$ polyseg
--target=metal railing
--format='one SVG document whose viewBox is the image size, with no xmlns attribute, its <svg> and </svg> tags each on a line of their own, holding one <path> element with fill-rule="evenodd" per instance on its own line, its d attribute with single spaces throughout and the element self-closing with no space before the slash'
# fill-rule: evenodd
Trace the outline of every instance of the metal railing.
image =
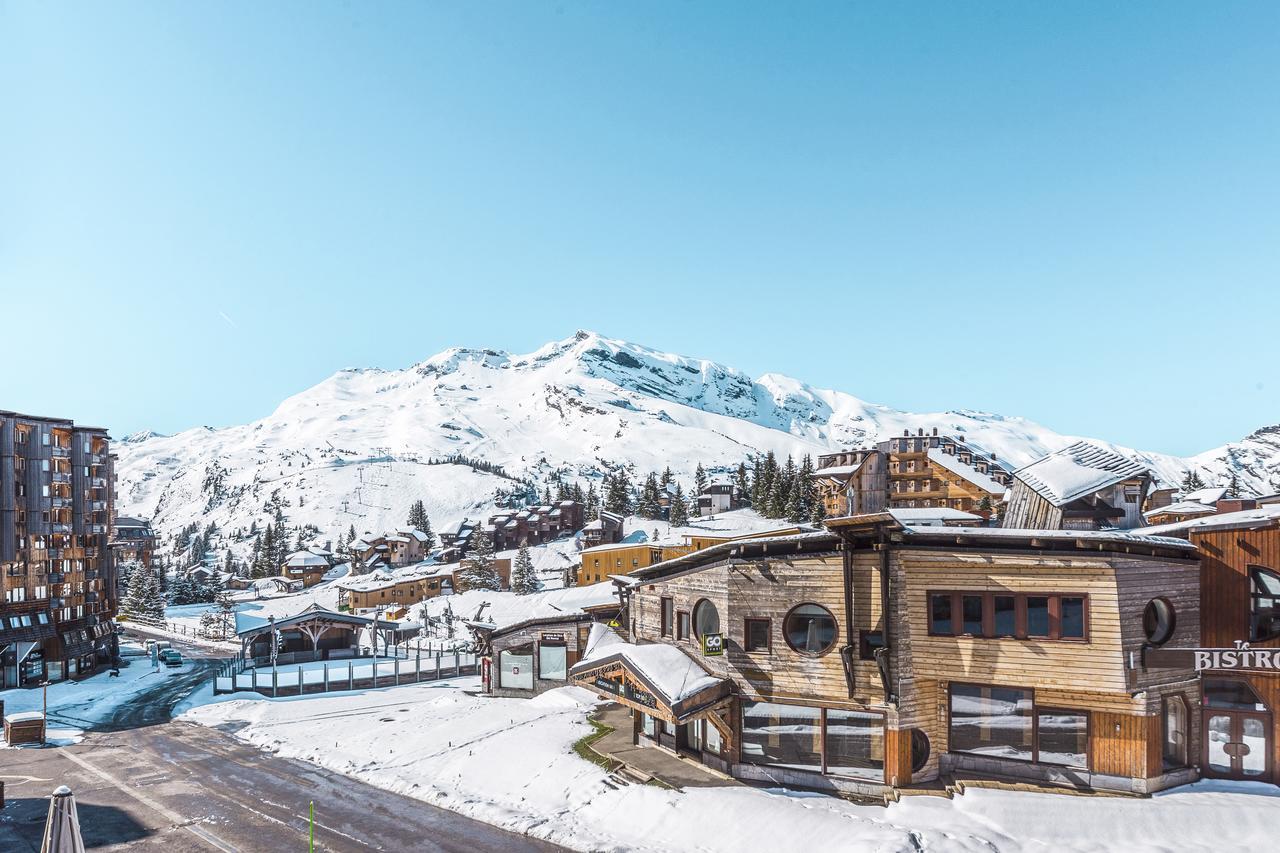
<svg viewBox="0 0 1280 853">
<path fill-rule="evenodd" d="M 317 662 L 307 665 L 269 667 L 264 670 L 241 668 L 244 662 L 236 659 L 224 665 L 215 677 L 215 693 L 250 691 L 273 697 L 380 688 L 434 681 L 478 673 L 479 665 L 476 655 L 456 651 L 450 654 L 437 652 L 434 656 L 381 658 L 363 657 Z"/>
</svg>

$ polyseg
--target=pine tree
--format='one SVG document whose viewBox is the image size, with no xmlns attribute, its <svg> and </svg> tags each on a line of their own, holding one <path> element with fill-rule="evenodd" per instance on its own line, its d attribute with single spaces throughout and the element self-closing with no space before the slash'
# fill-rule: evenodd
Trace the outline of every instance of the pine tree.
<svg viewBox="0 0 1280 853">
<path fill-rule="evenodd" d="M 478 528 L 471 537 L 467 558 L 462 561 L 459 579 L 463 591 L 478 589 L 498 591 L 501 589 L 501 580 L 496 569 L 492 542 L 489 536 L 482 528 Z"/>
<path fill-rule="evenodd" d="M 1185 499 L 1188 494 L 1205 488 L 1205 484 L 1199 473 L 1193 470 L 1189 470 L 1185 475 L 1181 483 L 1181 487 L 1182 497 Z"/>
<path fill-rule="evenodd" d="M 228 574 L 235 574 L 235 566 L 232 552 L 229 548 L 225 553 L 224 568 L 224 572 Z"/>
<path fill-rule="evenodd" d="M 539 583 L 535 573 L 533 564 L 527 545 L 521 545 L 513 565 L 511 580 L 511 591 L 518 595 L 527 595 L 538 591 Z"/>
<path fill-rule="evenodd" d="M 607 487 L 603 505 L 604 510 L 621 515 L 630 515 L 631 505 L 630 483 L 625 469 L 620 468 L 606 477 Z"/>
<path fill-rule="evenodd" d="M 694 478 L 694 496 L 700 496 L 706 492 L 708 485 L 708 476 L 700 461 L 696 468 Z"/>
<path fill-rule="evenodd" d="M 589 482 L 584 504 L 584 516 L 585 520 L 590 521 L 596 520 L 599 516 L 600 508 L 600 502 L 593 482 Z"/>
<path fill-rule="evenodd" d="M 425 549 L 429 552 L 434 546 L 434 534 L 425 507 L 424 501 L 418 500 L 412 505 L 406 522 L 409 528 L 419 531 L 426 535 Z"/>
<path fill-rule="evenodd" d="M 660 480 L 660 485 L 664 487 L 669 485 L 674 481 L 674 476 L 669 466 L 669 465 L 665 467 Z"/>
<path fill-rule="evenodd" d="M 656 474 L 650 473 L 647 478 L 641 492 L 641 496 L 636 509 L 637 515 L 652 520 L 659 518 L 661 514 L 659 499 L 660 495 L 658 482 Z"/>
<path fill-rule="evenodd" d="M 1241 498 L 1241 488 L 1237 472 L 1233 470 L 1231 474 L 1227 490 L 1228 497 L 1237 498 Z"/>
<path fill-rule="evenodd" d="M 674 494 L 672 498 L 669 516 L 669 522 L 672 527 L 683 527 L 688 525 L 689 521 L 689 513 L 688 506 L 681 485 L 677 482 Z"/>
<path fill-rule="evenodd" d="M 235 603 L 231 596 L 230 590 L 220 589 L 212 600 L 213 607 L 201 616 L 200 630 L 203 635 L 211 639 L 224 640 L 228 639 L 234 635 L 234 625 Z"/>
<path fill-rule="evenodd" d="M 745 463 L 740 462 L 735 474 L 734 483 L 740 501 L 746 502 L 750 502 L 750 490 L 748 480 L 748 473 Z"/>
</svg>

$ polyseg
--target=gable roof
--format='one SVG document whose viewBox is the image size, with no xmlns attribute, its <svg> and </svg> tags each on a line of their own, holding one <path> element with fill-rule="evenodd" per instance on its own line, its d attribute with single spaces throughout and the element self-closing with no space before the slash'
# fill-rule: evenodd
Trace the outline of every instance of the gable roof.
<svg viewBox="0 0 1280 853">
<path fill-rule="evenodd" d="M 995 495 L 1001 495 L 1005 492 L 1006 487 L 956 456 L 935 448 L 929 450 L 927 455 L 930 462 L 937 464 L 982 490 Z"/>
<path fill-rule="evenodd" d="M 1104 488 L 1149 472 L 1143 463 L 1121 455 L 1088 441 L 1079 441 L 1067 447 L 1041 458 L 1014 472 L 1014 477 L 1054 505 L 1059 507 Z"/>
<path fill-rule="evenodd" d="M 1201 503 L 1193 500 L 1188 500 L 1175 503 L 1143 512 L 1143 518 L 1148 519 L 1161 515 L 1173 514 L 1188 515 L 1204 515 L 1216 513 L 1214 505 Z"/>
</svg>

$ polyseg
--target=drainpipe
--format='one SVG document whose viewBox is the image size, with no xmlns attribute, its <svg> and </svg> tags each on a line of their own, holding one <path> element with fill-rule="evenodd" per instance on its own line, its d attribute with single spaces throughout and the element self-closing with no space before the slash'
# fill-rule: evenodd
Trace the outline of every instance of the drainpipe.
<svg viewBox="0 0 1280 853">
<path fill-rule="evenodd" d="M 891 666 L 891 651 L 893 647 L 892 624 L 890 605 L 890 546 L 882 528 L 879 533 L 879 541 L 874 545 L 879 554 L 880 597 L 881 601 L 883 643 L 881 648 L 876 650 L 875 658 L 882 682 L 887 703 L 896 707 L 899 700 L 893 685 Z"/>
<path fill-rule="evenodd" d="M 841 536 L 842 552 L 843 587 L 846 634 L 846 644 L 839 650 L 843 665 L 849 697 L 853 698 L 855 694 L 855 674 L 854 663 L 857 652 L 857 639 L 854 626 L 853 609 L 853 572 L 851 543 L 847 537 Z"/>
</svg>

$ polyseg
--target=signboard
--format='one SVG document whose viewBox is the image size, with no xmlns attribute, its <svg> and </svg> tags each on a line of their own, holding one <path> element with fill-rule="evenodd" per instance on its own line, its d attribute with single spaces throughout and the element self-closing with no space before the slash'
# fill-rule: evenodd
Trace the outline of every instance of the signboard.
<svg viewBox="0 0 1280 853">
<path fill-rule="evenodd" d="M 702 649 L 704 656 L 718 656 L 723 655 L 724 643 L 724 639 L 723 634 L 717 633 L 713 634 L 704 634 L 701 639 Z"/>
<path fill-rule="evenodd" d="M 1161 649 L 1151 648 L 1144 650 L 1143 665 L 1147 668 L 1192 668 L 1198 672 L 1204 670 L 1263 670 L 1280 671 L 1280 648 L 1251 649 L 1248 642 L 1237 641 L 1234 648 Z"/>
<path fill-rule="evenodd" d="M 621 682 L 601 676 L 597 676 L 593 682 L 596 687 L 604 691 L 617 695 L 622 695 L 624 691 L 623 685 Z"/>
<path fill-rule="evenodd" d="M 656 698 L 646 691 L 635 688 L 620 681 L 602 676 L 597 676 L 592 683 L 598 690 L 619 696 L 648 708 L 657 709 L 658 705 Z"/>
<path fill-rule="evenodd" d="M 541 633 L 541 642 L 546 643 L 565 643 L 565 635 L 562 633 Z"/>
</svg>

